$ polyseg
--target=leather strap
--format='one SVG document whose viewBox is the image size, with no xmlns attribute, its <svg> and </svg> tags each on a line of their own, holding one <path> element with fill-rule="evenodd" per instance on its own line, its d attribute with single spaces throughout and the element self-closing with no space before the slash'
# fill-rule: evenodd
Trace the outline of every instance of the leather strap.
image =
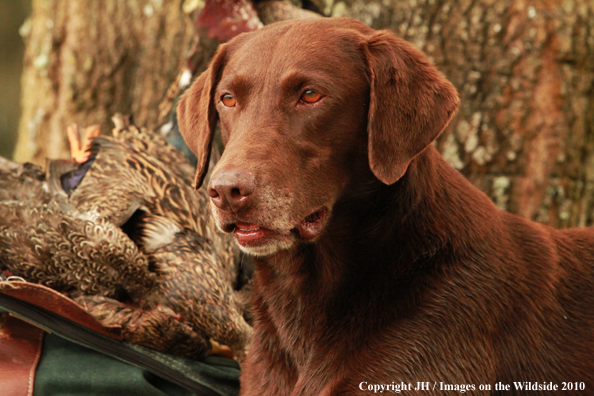
<svg viewBox="0 0 594 396">
<path fill-rule="evenodd" d="M 19 319 L 18 319 L 7 313 L 1 315 L 0 324 L 0 387 L 3 396 L 32 396 L 34 380 L 35 370 L 41 354 L 42 348 L 44 331 Z"/>
</svg>

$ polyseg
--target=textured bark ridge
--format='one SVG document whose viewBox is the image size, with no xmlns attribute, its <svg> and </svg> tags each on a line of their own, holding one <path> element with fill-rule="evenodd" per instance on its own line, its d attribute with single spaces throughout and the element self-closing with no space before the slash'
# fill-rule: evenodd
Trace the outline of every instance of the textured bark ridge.
<svg viewBox="0 0 594 396">
<path fill-rule="evenodd" d="M 42 162 L 45 157 L 64 157 L 67 153 L 66 126 L 74 121 L 82 125 L 101 124 L 106 131 L 112 128 L 110 117 L 116 112 L 131 113 L 139 125 L 155 127 L 158 115 L 157 107 L 182 66 L 195 35 L 195 31 L 191 18 L 183 12 L 181 0 L 134 0 L 128 1 L 34 0 L 33 14 L 21 31 L 27 42 L 22 88 L 22 104 L 23 108 L 15 159 Z"/>
<path fill-rule="evenodd" d="M 437 143 L 438 148 L 450 163 L 490 196 L 499 207 L 532 219 L 559 227 L 592 225 L 594 201 L 594 3 L 590 0 L 425 0 L 341 0 L 310 0 L 301 2 L 303 7 L 325 15 L 354 17 L 377 29 L 389 28 L 425 51 L 457 88 L 461 96 L 461 110 Z M 109 116 L 116 111 L 133 113 L 138 124 L 154 127 L 157 121 L 157 105 L 180 70 L 195 33 L 191 18 L 184 11 L 195 10 L 200 1 L 162 0 L 134 0 L 125 2 L 68 0 L 36 0 L 29 28 L 23 88 L 23 114 L 16 159 L 34 159 L 39 162 L 47 155 L 54 157 L 65 154 L 65 125 L 71 122 L 109 124 Z M 292 5 L 286 1 L 263 10 L 267 2 L 258 2 L 257 7 L 263 21 L 270 12 Z"/>
</svg>

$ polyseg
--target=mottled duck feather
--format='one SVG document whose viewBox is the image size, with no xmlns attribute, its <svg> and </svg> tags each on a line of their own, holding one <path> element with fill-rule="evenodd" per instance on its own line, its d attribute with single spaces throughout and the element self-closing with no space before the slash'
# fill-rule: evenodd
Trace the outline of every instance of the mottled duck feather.
<svg viewBox="0 0 594 396">
<path fill-rule="evenodd" d="M 156 285 L 156 276 L 149 268 L 149 261 L 120 228 L 105 220 L 89 214 L 81 214 L 75 211 L 65 213 L 58 206 L 43 204 L 39 205 L 13 201 L 0 202 L 0 265 L 3 270 L 22 277 L 27 280 L 39 283 L 71 296 L 79 294 L 93 294 L 123 299 L 128 298 L 139 299 Z"/>
</svg>

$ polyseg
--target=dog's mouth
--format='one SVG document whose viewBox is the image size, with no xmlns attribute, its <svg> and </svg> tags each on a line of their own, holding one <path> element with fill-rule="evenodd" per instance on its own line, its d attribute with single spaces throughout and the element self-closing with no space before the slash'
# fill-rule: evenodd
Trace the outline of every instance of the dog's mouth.
<svg viewBox="0 0 594 396">
<path fill-rule="evenodd" d="M 307 216 L 295 227 L 291 230 L 287 231 L 280 231 L 267 228 L 259 224 L 240 221 L 230 222 L 222 226 L 223 232 L 233 232 L 238 243 L 243 247 L 256 247 L 264 245 L 270 240 L 289 237 L 291 233 L 296 234 L 307 240 L 313 240 L 318 236 L 324 227 L 326 221 L 328 210 L 324 207 L 311 213 Z"/>
<path fill-rule="evenodd" d="M 238 243 L 243 247 L 256 246 L 262 245 L 268 239 L 279 233 L 264 227 L 257 224 L 241 222 L 238 221 L 231 225 L 233 233 Z"/>
</svg>

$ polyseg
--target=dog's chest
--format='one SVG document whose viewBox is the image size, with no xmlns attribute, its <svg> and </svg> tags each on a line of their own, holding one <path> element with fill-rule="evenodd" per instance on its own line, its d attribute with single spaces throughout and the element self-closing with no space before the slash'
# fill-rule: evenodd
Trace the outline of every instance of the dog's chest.
<svg viewBox="0 0 594 396">
<path fill-rule="evenodd" d="M 334 327 L 329 320 L 328 303 L 316 283 L 307 274 L 296 272 L 289 275 L 276 273 L 273 271 L 265 270 L 256 272 L 256 291 L 262 300 L 259 320 L 257 324 L 258 331 L 276 335 L 276 341 L 286 354 L 292 357 L 296 366 L 306 366 L 313 358 L 320 358 L 327 354 L 328 337 L 330 333 L 327 329 Z"/>
</svg>

